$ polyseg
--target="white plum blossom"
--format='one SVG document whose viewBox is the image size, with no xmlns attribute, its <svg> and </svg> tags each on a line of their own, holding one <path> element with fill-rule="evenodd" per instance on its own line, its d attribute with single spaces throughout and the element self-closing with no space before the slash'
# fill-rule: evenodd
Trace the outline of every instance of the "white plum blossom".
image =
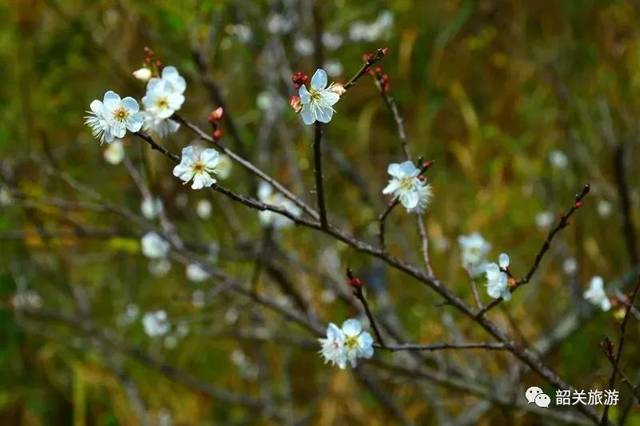
<svg viewBox="0 0 640 426">
<path fill-rule="evenodd" d="M 342 369 L 345 369 L 347 361 L 346 352 L 344 347 L 345 337 L 341 329 L 331 322 L 327 329 L 327 337 L 325 338 L 318 339 L 321 345 L 320 353 L 324 357 L 325 363 L 330 363 L 337 366 Z"/>
<path fill-rule="evenodd" d="M 330 362 L 331 364 L 336 365 L 341 369 L 345 369 L 348 362 L 353 368 L 357 367 L 357 358 L 371 358 L 374 352 L 373 345 L 373 339 L 369 333 L 362 330 L 362 323 L 356 319 L 349 319 L 343 323 L 342 328 L 338 328 L 335 324 L 330 323 L 327 329 L 327 337 L 319 339 L 321 346 L 320 354 L 324 357 L 326 363 Z"/>
<path fill-rule="evenodd" d="M 180 94 L 184 94 L 186 87 L 186 80 L 182 77 L 174 66 L 167 66 L 162 69 L 161 77 L 160 80 L 167 82 L 171 85 L 172 90 L 176 93 Z M 152 79 L 151 83 L 155 79 Z"/>
<path fill-rule="evenodd" d="M 196 212 L 198 216 L 202 219 L 206 219 L 210 218 L 212 210 L 212 205 L 210 201 L 205 199 L 198 201 L 196 205 Z"/>
<path fill-rule="evenodd" d="M 113 142 L 107 146 L 103 153 L 104 159 L 109 163 L 113 165 L 120 164 L 123 160 L 125 156 L 124 144 L 123 144 L 122 140 L 118 139 Z"/>
<path fill-rule="evenodd" d="M 186 275 L 189 280 L 193 282 L 202 282 L 207 280 L 210 278 L 210 274 L 203 267 L 196 263 L 192 263 L 187 266 L 186 271 Z"/>
<path fill-rule="evenodd" d="M 604 290 L 604 282 L 601 276 L 594 276 L 591 280 L 588 290 L 584 292 L 583 297 L 592 304 L 599 307 L 603 311 L 608 311 L 611 307 L 611 303 L 609 299 Z"/>
<path fill-rule="evenodd" d="M 149 232 L 142 237 L 141 241 L 142 253 L 147 257 L 153 259 L 158 259 L 165 258 L 169 252 L 170 246 L 168 242 L 158 234 L 154 232 Z"/>
<path fill-rule="evenodd" d="M 318 69 L 312 77 L 309 90 L 305 85 L 301 85 L 299 89 L 299 95 L 302 107 L 300 113 L 306 125 L 310 125 L 317 121 L 324 123 L 330 122 L 334 112 L 333 105 L 338 102 L 340 95 L 333 90 L 333 83 L 328 86 L 327 73 L 322 69 Z"/>
<path fill-rule="evenodd" d="M 139 111 L 139 106 L 136 100 L 131 97 L 126 97 L 123 99 L 116 93 L 112 91 L 107 91 L 103 97 L 103 101 L 97 100 L 92 101 L 90 105 L 90 110 L 85 118 L 85 122 L 91 129 L 94 136 L 101 142 L 111 143 L 117 139 L 124 137 L 127 131 L 134 132 L 138 132 L 141 128 L 143 124 L 143 119 L 142 115 Z"/>
<path fill-rule="evenodd" d="M 13 297 L 11 302 L 14 308 L 19 309 L 31 308 L 32 309 L 38 309 L 42 307 L 42 299 L 38 292 L 34 290 L 30 289 L 23 289 L 18 290 Z"/>
<path fill-rule="evenodd" d="M 132 324 L 137 318 L 139 314 L 139 309 L 137 305 L 130 303 L 126 307 L 124 312 L 118 317 L 117 321 L 118 325 L 123 327 Z"/>
<path fill-rule="evenodd" d="M 354 369 L 357 365 L 357 358 L 371 358 L 374 352 L 373 345 L 373 339 L 369 333 L 362 330 L 362 323 L 356 319 L 349 319 L 343 323 L 342 330 L 344 337 L 344 348 L 347 360 L 348 360 Z"/>
<path fill-rule="evenodd" d="M 144 315 L 142 320 L 145 333 L 151 337 L 155 337 L 162 336 L 168 333 L 170 329 L 170 325 L 167 314 L 164 310 L 158 310 L 156 311 L 148 312 Z"/>
<path fill-rule="evenodd" d="M 144 129 L 161 137 L 174 133 L 179 129 L 180 124 L 174 120 L 170 119 L 173 114 L 180 109 L 185 100 L 184 93 L 186 89 L 186 81 L 178 72 L 176 68 L 172 66 L 163 67 L 162 73 L 160 78 L 152 78 L 147 85 L 146 93 L 142 100 L 145 110 L 143 111 L 144 123 Z"/>
<path fill-rule="evenodd" d="M 163 210 L 163 204 L 161 199 L 157 197 L 149 196 L 145 196 L 141 204 L 141 211 L 144 217 L 149 220 L 155 219 Z"/>
<path fill-rule="evenodd" d="M 272 34 L 284 34 L 290 32 L 293 27 L 293 20 L 289 19 L 281 14 L 275 14 L 270 16 L 267 20 L 267 30 Z"/>
<path fill-rule="evenodd" d="M 535 218 L 536 224 L 538 228 L 542 230 L 547 229 L 550 227 L 554 220 L 554 214 L 548 211 L 542 211 L 537 214 Z"/>
<path fill-rule="evenodd" d="M 567 157 L 565 153 L 559 150 L 552 150 L 549 155 L 549 159 L 552 165 L 557 168 L 559 169 L 563 169 L 567 167 L 569 162 Z"/>
<path fill-rule="evenodd" d="M 410 161 L 406 161 L 402 163 L 391 163 L 388 167 L 387 173 L 392 177 L 389 181 L 388 185 L 382 191 L 383 194 L 393 194 L 407 210 L 410 213 L 416 213 L 420 214 L 424 212 L 432 195 L 431 186 L 424 180 L 420 178 L 420 170 Z"/>
<path fill-rule="evenodd" d="M 148 83 L 146 95 L 141 99 L 146 112 L 158 118 L 163 119 L 171 117 L 175 111 L 180 109 L 185 99 L 183 94 L 175 90 L 171 83 L 167 80 L 154 78 Z"/>
<path fill-rule="evenodd" d="M 351 24 L 349 31 L 349 37 L 354 41 L 372 41 L 384 37 L 389 31 L 392 28 L 394 19 L 392 12 L 386 10 L 381 13 L 373 23 L 366 23 L 362 21 L 356 21 Z"/>
<path fill-rule="evenodd" d="M 132 75 L 137 79 L 141 81 L 146 82 L 152 77 L 152 73 L 150 69 L 146 67 L 142 67 L 142 68 L 136 70 L 132 72 Z"/>
<path fill-rule="evenodd" d="M 341 75 L 344 71 L 342 63 L 336 60 L 330 60 L 325 63 L 324 66 L 328 75 L 333 77 Z"/>
<path fill-rule="evenodd" d="M 324 32 L 322 35 L 322 42 L 325 47 L 329 50 L 336 50 L 342 45 L 343 41 L 343 37 L 339 34 L 328 32 Z"/>
<path fill-rule="evenodd" d="M 572 275 L 576 272 L 577 268 L 577 262 L 575 258 L 571 257 L 569 257 L 563 261 L 562 268 L 563 268 L 563 272 L 568 275 Z"/>
<path fill-rule="evenodd" d="M 216 173 L 219 162 L 219 153 L 213 149 L 204 149 L 194 146 L 189 146 L 182 149 L 181 163 L 173 168 L 173 174 L 185 183 L 192 181 L 191 188 L 196 190 L 206 187 L 211 187 L 217 180 L 210 175 Z"/>
<path fill-rule="evenodd" d="M 504 300 L 511 300 L 511 293 L 509 289 L 509 278 L 506 272 L 503 272 L 509 267 L 509 256 L 503 252 L 499 257 L 499 264 L 491 263 L 487 265 L 485 270 L 487 281 L 487 292 L 489 296 L 496 299 L 501 297 Z"/>
<path fill-rule="evenodd" d="M 605 200 L 600 200 L 597 205 L 597 211 L 601 218 L 607 218 L 611 215 L 612 211 L 612 206 L 610 202 Z"/>
<path fill-rule="evenodd" d="M 148 132 L 156 135 L 161 138 L 163 138 L 169 135 L 178 131 L 180 126 L 179 123 L 169 118 L 162 118 L 147 111 L 142 111 L 144 122 L 144 130 Z"/>
<path fill-rule="evenodd" d="M 297 205 L 285 197 L 280 193 L 275 191 L 271 185 L 264 181 L 260 181 L 258 189 L 258 199 L 264 203 L 283 208 L 296 217 L 301 215 L 302 211 Z M 258 212 L 260 221 L 263 225 L 270 225 L 276 228 L 284 228 L 293 224 L 293 221 L 287 217 L 275 212 L 268 210 Z"/>
<path fill-rule="evenodd" d="M 8 188 L 4 186 L 0 186 L 0 207 L 4 207 L 9 206 L 13 204 L 13 197 L 11 193 Z"/>
<path fill-rule="evenodd" d="M 161 277 L 166 275 L 171 269 L 171 262 L 165 258 L 161 258 L 157 259 L 153 259 L 149 262 L 148 267 L 149 271 L 153 276 L 157 277 Z"/>
<path fill-rule="evenodd" d="M 312 54 L 314 50 L 313 43 L 309 38 L 303 37 L 296 37 L 294 44 L 294 50 L 299 54 L 303 56 L 307 56 Z"/>
<path fill-rule="evenodd" d="M 473 234 L 459 236 L 458 240 L 462 253 L 462 264 L 472 278 L 476 278 L 485 272 L 486 262 L 486 257 L 491 249 L 491 245 L 477 232 L 471 233 Z"/>
</svg>

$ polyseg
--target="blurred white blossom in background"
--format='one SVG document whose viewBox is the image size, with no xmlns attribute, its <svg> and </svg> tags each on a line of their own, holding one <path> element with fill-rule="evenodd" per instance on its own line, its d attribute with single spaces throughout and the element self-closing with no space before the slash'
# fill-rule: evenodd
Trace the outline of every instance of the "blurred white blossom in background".
<svg viewBox="0 0 640 426">
<path fill-rule="evenodd" d="M 143 198 L 141 205 L 141 210 L 142 214 L 146 219 L 151 220 L 156 218 L 163 210 L 163 204 L 161 198 L 150 196 L 148 196 Z"/>
<path fill-rule="evenodd" d="M 584 293 L 583 297 L 592 304 L 599 307 L 603 311 L 607 311 L 611 308 L 611 304 L 609 299 L 604 290 L 604 280 L 599 276 L 594 276 L 591 280 L 588 289 Z"/>
<path fill-rule="evenodd" d="M 491 246 L 477 231 L 469 235 L 463 235 L 458 238 L 458 240 L 462 253 L 462 264 L 472 278 L 476 278 L 485 272 L 486 263 L 486 257 L 491 249 Z"/>
<path fill-rule="evenodd" d="M 145 313 L 142 320 L 145 333 L 150 337 L 155 337 L 162 336 L 168 333 L 170 329 L 170 323 L 168 319 L 167 313 L 163 310 L 158 310 L 154 311 Z"/>
<path fill-rule="evenodd" d="M 120 164 L 123 160 L 125 156 L 124 144 L 123 144 L 122 140 L 118 139 L 113 142 L 107 146 L 103 153 L 104 158 L 109 164 L 116 165 Z"/>
<path fill-rule="evenodd" d="M 559 150 L 552 150 L 549 155 L 549 159 L 552 165 L 557 168 L 562 169 L 566 168 L 568 165 L 569 160 L 568 159 L 565 153 Z"/>
<path fill-rule="evenodd" d="M 388 36 L 393 26 L 394 20 L 392 12 L 388 11 L 384 11 L 380 13 L 375 21 L 371 23 L 367 23 L 363 21 L 356 21 L 351 24 L 349 31 L 349 36 L 352 41 L 361 42 L 368 42 L 377 40 Z"/>
<path fill-rule="evenodd" d="M 167 256 L 170 248 L 170 244 L 163 238 L 155 232 L 149 232 L 142 237 L 141 241 L 142 253 L 147 257 L 153 259 L 163 258 Z"/>
</svg>

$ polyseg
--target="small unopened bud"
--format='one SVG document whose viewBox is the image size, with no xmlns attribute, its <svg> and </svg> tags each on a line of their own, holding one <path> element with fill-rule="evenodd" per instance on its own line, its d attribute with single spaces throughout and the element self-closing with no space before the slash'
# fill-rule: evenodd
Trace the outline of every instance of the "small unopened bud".
<svg viewBox="0 0 640 426">
<path fill-rule="evenodd" d="M 600 346 L 605 355 L 609 358 L 613 358 L 613 344 L 609 338 L 605 337 L 600 343 Z"/>
<path fill-rule="evenodd" d="M 212 133 L 212 138 L 216 141 L 220 140 L 222 138 L 223 134 L 223 130 L 220 128 L 215 128 Z"/>
<path fill-rule="evenodd" d="M 298 71 L 292 75 L 292 80 L 296 89 L 300 88 L 301 86 L 306 84 L 308 82 L 309 76 L 304 73 L 300 71 Z"/>
<path fill-rule="evenodd" d="M 583 204 L 583 202 L 581 201 L 576 201 L 575 203 L 575 207 L 576 209 L 580 208 Z"/>
<path fill-rule="evenodd" d="M 224 109 L 221 107 L 219 107 L 215 109 L 208 115 L 208 122 L 212 124 L 221 120 L 224 114 Z"/>
<path fill-rule="evenodd" d="M 290 97 L 290 105 L 295 112 L 298 113 L 302 110 L 302 105 L 300 97 L 296 95 Z"/>
<path fill-rule="evenodd" d="M 347 271 L 347 283 L 352 287 L 355 289 L 360 289 L 363 287 L 363 283 L 359 278 L 355 276 L 350 268 L 348 268 Z"/>
<path fill-rule="evenodd" d="M 511 276 L 509 278 L 508 276 L 508 281 L 507 283 L 509 288 L 511 289 L 515 289 L 517 286 L 517 282 L 515 278 Z M 508 267 L 504 269 L 508 271 Z"/>
<path fill-rule="evenodd" d="M 132 74 L 135 78 L 141 81 L 146 82 L 151 78 L 152 74 L 151 70 L 149 68 L 143 67 L 134 71 Z"/>
<path fill-rule="evenodd" d="M 389 48 L 387 47 L 383 47 L 385 48 L 381 48 L 380 51 L 383 56 L 386 56 L 388 54 L 389 50 Z"/>
<path fill-rule="evenodd" d="M 332 83 L 329 88 L 329 90 L 341 96 L 346 92 L 346 89 L 343 87 L 345 86 L 340 83 Z"/>
</svg>

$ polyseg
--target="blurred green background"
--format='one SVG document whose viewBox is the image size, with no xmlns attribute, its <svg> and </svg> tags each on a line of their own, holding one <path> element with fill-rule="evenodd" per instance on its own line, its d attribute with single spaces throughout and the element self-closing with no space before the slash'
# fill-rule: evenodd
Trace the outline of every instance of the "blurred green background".
<svg viewBox="0 0 640 426">
<path fill-rule="evenodd" d="M 381 64 L 391 81 L 391 92 L 403 114 L 412 154 L 437 161 L 427 174 L 435 194 L 426 216 L 434 273 L 469 303 L 473 303 L 470 281 L 461 265 L 457 236 L 478 231 L 493 245 L 490 260 L 507 251 L 515 275 L 524 275 L 545 237 L 550 221 L 571 206 L 574 194 L 587 182 L 593 188 L 584 206 L 559 236 L 534 279 L 492 316 L 517 339 L 542 350 L 544 362 L 578 389 L 604 388 L 611 368 L 597 345 L 607 335 L 616 343 L 621 309 L 595 314 L 581 298 L 592 276 L 603 276 L 608 294 L 629 289 L 638 260 L 627 240 L 617 175 L 623 174 L 630 190 L 631 221 L 640 222 L 638 183 L 640 88 L 640 3 L 628 1 L 523 2 L 515 0 L 441 1 L 325 1 L 315 6 L 324 36 L 321 56 L 314 52 L 313 1 L 276 0 L 180 1 L 64 1 L 12 0 L 0 4 L 0 156 L 5 194 L 0 211 L 0 371 L 0 424 L 139 424 L 144 417 L 149 424 L 278 424 L 244 406 L 224 403 L 173 380 L 76 327 L 14 313 L 12 301 L 17 293 L 30 294 L 36 305 L 71 316 L 80 324 L 96 324 L 136 348 L 206 383 L 243 394 L 266 397 L 296 420 L 311 424 L 384 424 L 400 422 L 378 396 L 349 372 L 323 365 L 311 336 L 299 327 L 233 293 L 208 296 L 214 282 L 191 282 L 177 261 L 166 274 L 153 273 L 139 250 L 140 230 L 116 215 L 30 203 L 9 194 L 13 189 L 31 197 L 91 201 L 45 171 L 51 164 L 108 200 L 139 214 L 141 197 L 124 166 L 105 163 L 104 150 L 82 123 L 90 102 L 109 90 L 141 99 L 145 86 L 130 75 L 141 66 L 146 45 L 166 64 L 175 65 L 188 82 L 181 115 L 205 128 L 207 115 L 215 106 L 205 82 L 215 81 L 237 126 L 242 147 L 227 136 L 222 139 L 313 204 L 311 133 L 287 105 L 294 70 L 312 74 L 320 59 L 333 80 L 345 82 L 360 68 L 363 54 L 387 45 L 391 51 Z M 358 312 L 338 297 L 347 265 L 371 283 L 371 303 L 401 325 L 411 342 L 444 342 L 459 334 L 469 341 L 488 340 L 486 334 L 423 286 L 340 243 L 303 228 L 289 228 L 275 237 L 285 256 L 272 254 L 324 323 L 342 321 Z M 386 165 L 403 160 L 395 125 L 372 80 L 367 75 L 336 106 L 336 113 L 326 132 L 325 176 L 332 221 L 375 243 L 376 217 L 386 204 L 381 192 L 387 180 Z M 188 190 L 171 175 L 172 163 L 128 136 L 124 149 L 186 241 L 217 248 L 216 264 L 231 275 L 249 283 L 255 275 L 254 256 L 263 235 L 257 213 L 215 194 Z M 380 376 L 381 387 L 394 396 L 407 421 L 419 424 L 451 424 L 482 399 L 427 381 L 419 383 L 389 374 Z M 474 372 L 473 381 L 520 395 L 520 388 L 544 384 L 505 353 L 446 353 L 429 355 L 441 372 L 453 365 Z M 419 264 L 419 242 L 414 219 L 398 208 L 387 223 L 391 253 Z M 479 424 L 552 424 L 556 421 L 492 404 L 474 420 Z M 623 368 L 637 384 L 640 353 L 638 319 L 630 319 Z M 162 337 L 149 337 L 140 318 L 158 308 L 167 312 L 172 330 Z M 640 411 L 621 382 L 622 401 L 611 417 L 640 425 Z M 256 185 L 237 164 L 224 184 L 235 191 L 252 195 Z M 291 305 L 288 294 L 265 273 L 255 280 L 264 294 Z M 174 153 L 195 139 L 186 128 L 162 141 Z M 287 340 L 242 338 L 241 333 L 275 333 Z M 206 198 L 213 207 L 209 218 L 198 214 L 197 204 Z M 81 228 L 108 229 L 106 235 L 82 235 Z M 376 358 L 396 360 L 396 354 L 377 352 Z"/>
</svg>

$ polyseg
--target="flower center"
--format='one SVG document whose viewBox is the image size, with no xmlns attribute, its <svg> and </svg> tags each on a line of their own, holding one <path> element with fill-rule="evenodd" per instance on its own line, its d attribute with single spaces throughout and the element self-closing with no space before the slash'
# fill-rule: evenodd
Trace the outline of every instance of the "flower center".
<svg viewBox="0 0 640 426">
<path fill-rule="evenodd" d="M 201 173 L 205 171 L 205 165 L 200 161 L 199 161 L 194 164 L 193 168 L 196 173 Z"/>
<path fill-rule="evenodd" d="M 400 188 L 405 191 L 413 190 L 414 186 L 414 178 L 410 177 L 405 177 L 400 180 Z"/>
<path fill-rule="evenodd" d="M 351 350 L 356 349 L 358 346 L 358 336 L 354 335 L 351 335 L 346 337 L 345 342 L 345 347 L 346 347 Z"/>
<path fill-rule="evenodd" d="M 113 115 L 116 120 L 121 121 L 125 121 L 128 117 L 129 113 L 128 113 L 127 109 L 123 108 L 124 107 L 120 107 L 113 111 Z"/>
<path fill-rule="evenodd" d="M 156 104 L 159 109 L 164 109 L 168 108 L 169 104 L 168 100 L 166 97 L 162 97 L 157 100 Z"/>
<path fill-rule="evenodd" d="M 313 88 L 309 90 L 310 97 L 313 102 L 318 102 L 321 98 L 321 92 Z"/>
</svg>

